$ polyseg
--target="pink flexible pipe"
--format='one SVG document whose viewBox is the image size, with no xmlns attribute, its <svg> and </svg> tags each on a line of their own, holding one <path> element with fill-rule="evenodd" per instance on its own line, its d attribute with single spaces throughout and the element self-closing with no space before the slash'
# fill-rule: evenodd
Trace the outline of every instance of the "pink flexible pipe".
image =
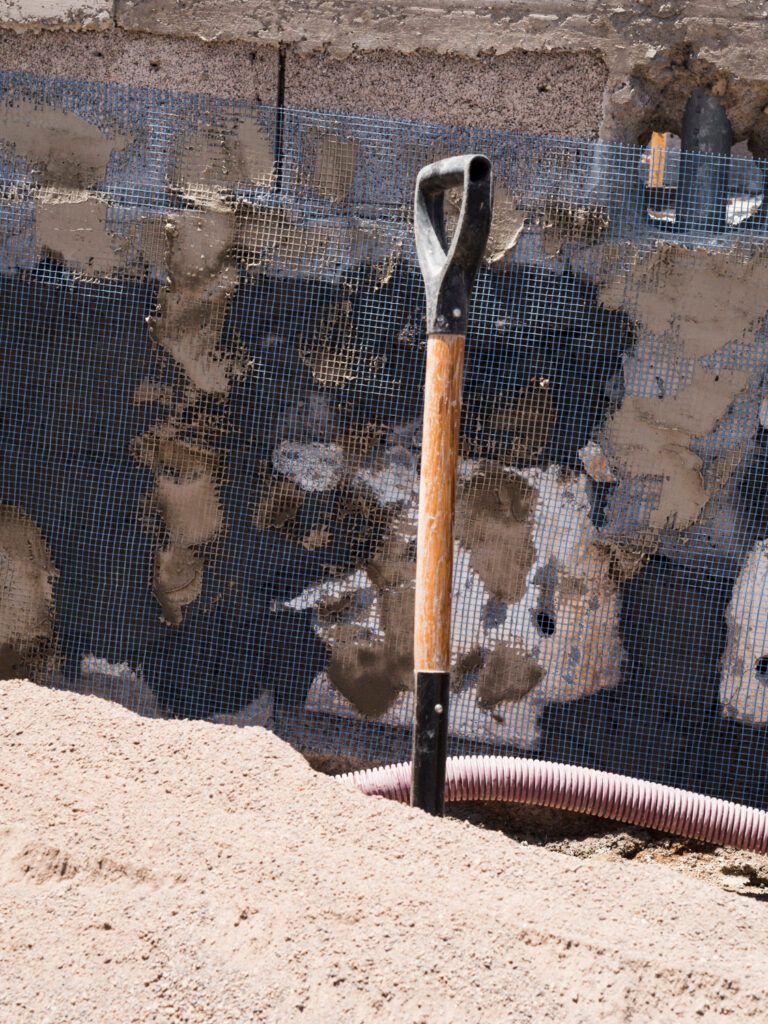
<svg viewBox="0 0 768 1024">
<path fill-rule="evenodd" d="M 583 767 L 512 757 L 469 756 L 448 758 L 445 793 L 446 801 L 499 801 L 529 804 L 581 812 L 743 850 L 768 852 L 768 812 L 660 784 Z M 339 780 L 368 794 L 381 796 L 407 803 L 410 795 L 411 764 L 397 764 L 340 775 Z"/>
</svg>

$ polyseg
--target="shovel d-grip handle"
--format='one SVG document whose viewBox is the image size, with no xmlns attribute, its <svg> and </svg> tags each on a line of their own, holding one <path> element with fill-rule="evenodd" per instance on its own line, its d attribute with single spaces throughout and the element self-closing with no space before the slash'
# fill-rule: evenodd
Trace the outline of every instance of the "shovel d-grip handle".
<svg viewBox="0 0 768 1024">
<path fill-rule="evenodd" d="M 414 647 L 415 703 L 411 805 L 439 815 L 443 813 L 450 676 L 450 635 L 453 557 L 453 526 L 467 311 L 474 279 L 486 245 L 491 220 L 492 181 L 490 161 L 482 155 L 469 155 L 444 160 L 424 168 L 417 177 L 415 208 L 416 247 L 426 291 L 428 336 L 418 525 Z M 462 187 L 461 209 L 450 243 L 446 239 L 443 201 L 447 189 Z"/>
<path fill-rule="evenodd" d="M 445 159 L 424 167 L 418 174 L 416 185 L 414 227 L 417 254 L 425 285 L 427 312 L 427 331 L 429 335 L 436 333 L 466 334 L 468 304 L 474 278 L 485 249 L 491 222 L 492 180 L 490 161 L 483 155 L 467 155 Z M 450 243 L 446 239 L 444 200 L 446 191 L 461 187 L 461 204 L 457 222 Z"/>
</svg>

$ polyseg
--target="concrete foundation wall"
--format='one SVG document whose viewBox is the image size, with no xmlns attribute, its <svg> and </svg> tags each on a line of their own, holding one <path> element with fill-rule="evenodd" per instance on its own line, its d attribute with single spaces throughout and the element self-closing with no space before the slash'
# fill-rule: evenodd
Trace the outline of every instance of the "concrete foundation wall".
<svg viewBox="0 0 768 1024">
<path fill-rule="evenodd" d="M 180 39 L 126 32 L 111 27 L 104 31 L 0 31 L 0 67 L 4 70 L 17 70 L 62 77 L 70 77 L 189 92 L 200 92 L 275 104 L 278 90 L 278 57 L 275 49 L 240 42 L 216 46 L 191 38 Z"/>
<path fill-rule="evenodd" d="M 768 147 L 768 63 L 768 2 L 761 0 L 624 0 L 484 0 L 470 4 L 449 0 L 425 6 L 398 0 L 373 5 L 364 0 L 179 0 L 16 0 L 0 3 L 0 65 L 5 68 L 223 94 L 275 103 L 566 135 L 606 137 L 634 143 L 654 129 L 676 130 L 685 98 L 694 84 L 712 85 L 725 99 L 740 138 L 749 140 L 754 151 L 763 155 Z"/>
<path fill-rule="evenodd" d="M 520 51 L 478 58 L 430 53 L 404 54 L 383 50 L 339 56 L 328 53 L 308 54 L 288 49 L 285 66 L 285 101 L 288 105 L 483 127 L 506 127 L 540 133 L 594 137 L 598 130 L 607 69 L 599 55 L 593 52 L 565 53 L 535 53 Z"/>
</svg>

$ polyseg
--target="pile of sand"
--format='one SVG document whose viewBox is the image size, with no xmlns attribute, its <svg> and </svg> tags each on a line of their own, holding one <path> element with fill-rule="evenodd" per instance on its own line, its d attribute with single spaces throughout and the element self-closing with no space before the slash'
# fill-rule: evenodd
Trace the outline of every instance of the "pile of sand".
<svg viewBox="0 0 768 1024">
<path fill-rule="evenodd" d="M 289 1022 L 566 1022 L 634 1022 L 764 1020 L 768 983 L 764 968 L 768 907 L 656 864 L 582 859 L 523 844 L 457 820 L 433 820 L 409 809 L 346 791 L 338 781 L 315 773 L 299 755 L 263 729 L 148 720 L 94 697 L 58 692 L 17 681 L 0 683 L 0 1020 L 22 1024 Z"/>
</svg>

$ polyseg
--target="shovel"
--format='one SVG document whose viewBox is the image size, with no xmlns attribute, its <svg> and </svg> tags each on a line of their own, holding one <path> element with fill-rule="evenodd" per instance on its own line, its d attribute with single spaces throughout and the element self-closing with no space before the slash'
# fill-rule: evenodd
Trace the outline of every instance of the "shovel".
<svg viewBox="0 0 768 1024">
<path fill-rule="evenodd" d="M 418 523 L 414 651 L 415 689 L 415 716 L 413 738 L 411 805 L 436 815 L 443 815 L 446 756 L 447 752 L 454 511 L 464 353 L 469 297 L 490 229 L 492 201 L 491 161 L 480 155 L 466 155 L 437 162 L 421 169 L 416 182 L 414 227 L 417 254 L 425 285 L 428 335 Z M 461 208 L 451 241 L 446 240 L 444 199 L 447 189 L 462 189 Z"/>
</svg>

